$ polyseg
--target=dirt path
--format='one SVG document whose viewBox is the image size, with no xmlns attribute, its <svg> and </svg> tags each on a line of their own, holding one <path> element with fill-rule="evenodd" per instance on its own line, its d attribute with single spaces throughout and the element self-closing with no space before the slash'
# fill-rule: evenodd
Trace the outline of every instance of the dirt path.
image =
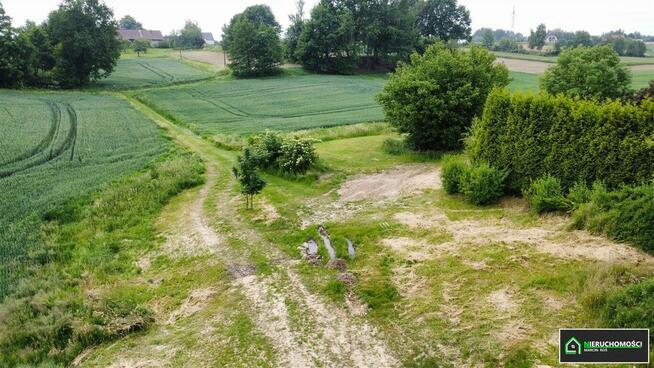
<svg viewBox="0 0 654 368">
<path fill-rule="evenodd" d="M 174 125 L 141 104 L 132 100 L 136 108 L 152 118 L 176 140 L 202 157 L 207 166 L 206 182 L 194 198 L 190 198 L 189 211 L 180 211 L 181 218 L 176 219 L 172 233 L 183 233 L 202 243 L 195 248 L 210 250 L 212 254 L 225 264 L 232 277 L 234 286 L 238 288 L 249 303 L 251 317 L 259 331 L 266 336 L 275 349 L 279 365 L 286 367 L 310 367 L 314 366 L 337 367 L 388 367 L 399 366 L 398 362 L 372 326 L 353 316 L 345 309 L 324 301 L 306 288 L 295 270 L 296 264 L 285 257 L 274 244 L 269 244 L 240 218 L 236 207 L 241 204 L 240 198 L 235 201 L 230 191 L 233 181 L 229 172 L 233 158 L 187 130 Z M 258 275 L 248 257 L 255 249 L 263 252 L 271 263 L 275 264 L 274 271 L 268 275 Z M 225 234 L 218 234 L 211 225 L 218 223 L 231 230 Z M 207 201 L 214 201 L 208 206 L 216 206 L 214 218 L 207 218 Z M 244 248 L 230 247 L 230 239 L 249 246 Z M 208 298 L 215 297 L 210 293 L 202 293 Z M 202 308 L 195 303 L 194 309 Z"/>
<path fill-rule="evenodd" d="M 495 59 L 497 63 L 502 63 L 511 71 L 533 74 L 541 74 L 545 72 L 548 68 L 556 64 L 550 63 L 538 61 L 503 58 L 499 57 Z M 654 64 L 650 64 L 648 65 L 639 65 L 629 66 L 631 71 L 650 71 L 654 72 Z"/>
</svg>

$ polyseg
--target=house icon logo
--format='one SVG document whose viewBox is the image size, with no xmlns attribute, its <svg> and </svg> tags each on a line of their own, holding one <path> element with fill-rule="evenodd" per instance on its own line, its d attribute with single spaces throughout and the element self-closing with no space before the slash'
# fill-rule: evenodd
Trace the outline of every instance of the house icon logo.
<svg viewBox="0 0 654 368">
<path fill-rule="evenodd" d="M 579 341 L 574 337 L 572 337 L 565 343 L 564 347 L 564 351 L 566 355 L 581 355 L 581 345 Z"/>
</svg>

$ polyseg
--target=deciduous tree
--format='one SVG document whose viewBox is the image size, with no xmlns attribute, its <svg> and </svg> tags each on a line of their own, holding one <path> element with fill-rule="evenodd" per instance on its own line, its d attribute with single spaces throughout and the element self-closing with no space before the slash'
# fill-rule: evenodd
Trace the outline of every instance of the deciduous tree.
<svg viewBox="0 0 654 368">
<path fill-rule="evenodd" d="M 54 48 L 54 55 L 55 61 L 54 74 L 59 84 L 63 87 L 75 87 L 87 85 L 90 81 L 100 79 L 112 73 L 120 55 L 120 43 L 117 37 L 117 23 L 114 19 L 112 10 L 99 0 L 64 0 L 57 10 L 49 14 L 47 27 L 50 41 Z"/>
<path fill-rule="evenodd" d="M 630 90 L 631 76 L 626 66 L 622 64 L 618 54 L 608 46 L 597 46 L 592 48 L 580 47 L 563 51 L 559 57 L 556 64 L 546 71 L 541 80 L 541 87 L 549 93 L 554 94 L 562 93 L 569 96 L 593 99 L 620 98 L 628 94 Z"/>
<path fill-rule="evenodd" d="M 541 50 L 544 46 L 546 41 L 547 34 L 547 30 L 545 24 L 540 23 L 535 32 L 530 30 L 530 35 L 528 38 L 528 42 L 529 48 Z"/>
<path fill-rule="evenodd" d="M 470 13 L 467 8 L 462 5 L 458 5 L 456 0 L 427 0 L 420 3 L 416 24 L 418 30 L 423 37 L 436 38 L 445 42 L 452 40 L 469 40 L 471 37 L 471 25 Z"/>
<path fill-rule="evenodd" d="M 473 118 L 480 114 L 491 88 L 509 85 L 508 69 L 502 64 L 495 64 L 495 56 L 484 49 L 474 46 L 468 51 L 447 48 L 443 43 L 437 43 L 427 49 L 424 55 L 412 54 L 411 64 L 401 64 L 393 75 L 377 98 L 381 104 L 388 120 L 399 132 L 407 134 L 407 142 L 416 150 L 448 150 L 461 148 L 463 134 L 470 128 Z"/>
<path fill-rule="evenodd" d="M 266 183 L 260 176 L 257 171 L 257 161 L 250 151 L 250 148 L 246 147 L 243 151 L 242 155 L 238 157 L 238 165 L 232 168 L 234 176 L 238 179 L 241 186 L 241 192 L 246 198 L 246 206 L 249 210 L 253 208 L 253 199 L 255 195 L 260 193 L 266 185 Z"/>
<path fill-rule="evenodd" d="M 125 15 L 119 22 L 119 27 L 122 29 L 134 30 L 138 30 L 143 29 L 143 25 L 139 22 L 137 22 L 135 18 L 129 15 Z"/>
<path fill-rule="evenodd" d="M 19 57 L 19 48 L 16 40 L 15 33 L 11 23 L 11 18 L 6 14 L 1 2 L 0 4 L 0 87 L 12 87 L 16 86 L 22 82 L 22 78 L 21 65 L 23 61 Z"/>
</svg>

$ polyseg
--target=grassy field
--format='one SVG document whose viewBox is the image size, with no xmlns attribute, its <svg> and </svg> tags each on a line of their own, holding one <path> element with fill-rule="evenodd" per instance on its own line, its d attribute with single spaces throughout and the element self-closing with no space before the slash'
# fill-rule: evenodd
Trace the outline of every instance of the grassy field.
<svg viewBox="0 0 654 368">
<path fill-rule="evenodd" d="M 510 74 L 511 82 L 509 87 L 512 92 L 530 92 L 537 93 L 540 89 L 539 85 L 539 81 L 540 75 L 528 73 L 516 72 L 511 71 Z"/>
<path fill-rule="evenodd" d="M 632 86 L 636 89 L 640 89 L 648 86 L 650 81 L 654 80 L 654 71 L 632 71 Z"/>
<path fill-rule="evenodd" d="M 212 73 L 192 66 L 169 57 L 142 57 L 138 58 L 126 55 L 120 59 L 113 74 L 109 77 L 93 84 L 91 88 L 110 89 L 116 90 L 168 85 L 173 84 L 199 80 L 211 77 Z"/>
<path fill-rule="evenodd" d="M 24 235 L 43 215 L 72 199 L 93 191 L 114 180 L 140 169 L 167 150 L 169 146 L 152 123 L 136 112 L 124 100 L 110 96 L 75 93 L 32 93 L 8 91 L 0 91 L 1 110 L 0 115 L 3 121 L 7 121 L 0 133 L 0 139 L 3 143 L 0 161 L 0 237 L 0 264 L 4 265 L 0 285 L 0 297 L 6 288 L 6 280 L 11 277 L 12 262 L 30 251 L 30 241 Z"/>
<path fill-rule="evenodd" d="M 513 59 L 524 60 L 537 61 L 549 63 L 556 63 L 557 56 L 545 56 L 525 54 L 514 53 L 494 51 L 492 52 L 498 57 Z M 627 65 L 649 65 L 654 64 L 654 57 L 628 57 L 620 57 L 623 62 Z"/>
<path fill-rule="evenodd" d="M 536 74 L 516 72 L 513 71 L 509 73 L 512 80 L 509 87 L 512 92 L 536 92 L 540 91 L 539 82 L 540 75 Z M 654 72 L 650 71 L 632 71 L 632 88 L 639 89 L 646 87 L 652 79 L 654 81 Z"/>
<path fill-rule="evenodd" d="M 198 84 L 173 88 L 151 90 L 136 94 L 138 98 L 154 106 L 159 110 L 190 127 L 195 131 L 205 136 L 220 134 L 237 134 L 242 135 L 269 129 L 284 131 L 290 131 L 315 127 L 340 125 L 383 120 L 383 114 L 380 107 L 374 100 L 374 96 L 384 85 L 385 79 L 384 75 L 344 76 L 312 75 L 295 69 L 282 76 L 257 79 L 236 79 L 226 78 Z"/>
</svg>

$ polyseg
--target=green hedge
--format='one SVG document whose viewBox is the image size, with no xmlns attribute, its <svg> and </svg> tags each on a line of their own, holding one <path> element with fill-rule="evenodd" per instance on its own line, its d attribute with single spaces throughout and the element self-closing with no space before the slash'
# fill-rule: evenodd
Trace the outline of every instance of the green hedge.
<svg viewBox="0 0 654 368">
<path fill-rule="evenodd" d="M 626 104 L 616 101 L 610 101 L 603 103 L 574 99 L 562 96 L 511 94 L 507 89 L 494 91 L 489 95 L 482 118 L 475 122 L 471 133 L 467 140 L 468 152 L 474 161 L 488 162 L 491 166 L 509 171 L 507 183 L 510 190 L 516 192 L 526 189 L 531 181 L 549 174 L 560 179 L 565 191 L 576 182 L 593 182 L 600 179 L 610 188 L 616 188 L 623 184 L 638 184 L 652 179 L 654 171 L 654 100 L 643 101 L 640 105 Z"/>
</svg>

